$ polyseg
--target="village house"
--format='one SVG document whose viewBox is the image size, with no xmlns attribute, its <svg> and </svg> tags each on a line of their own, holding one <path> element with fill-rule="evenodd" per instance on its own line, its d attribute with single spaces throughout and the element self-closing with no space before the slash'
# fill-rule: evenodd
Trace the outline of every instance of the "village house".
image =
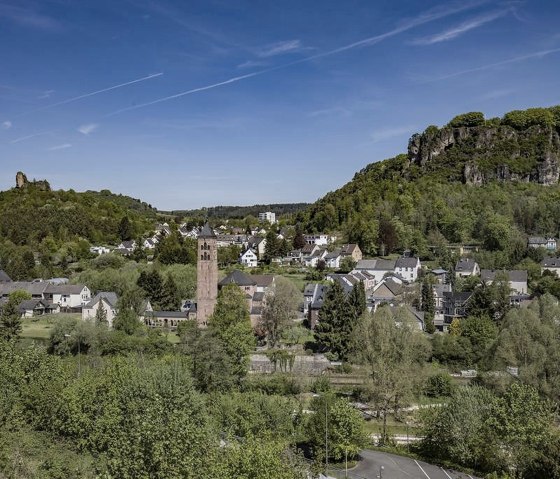
<svg viewBox="0 0 560 479">
<path fill-rule="evenodd" d="M 267 222 L 271 224 L 275 224 L 277 222 L 276 219 L 276 214 L 273 212 L 268 211 L 270 212 L 262 212 L 258 214 L 258 218 L 260 222 Z"/>
<path fill-rule="evenodd" d="M 435 281 L 439 284 L 445 284 L 448 280 L 448 271 L 444 269 L 440 268 L 437 268 L 430 271 L 430 272 L 434 277 Z"/>
<path fill-rule="evenodd" d="M 229 284 L 235 284 L 245 293 L 250 313 L 251 324 L 255 329 L 260 321 L 263 307 L 265 302 L 265 295 L 273 289 L 274 281 L 274 276 L 270 275 L 249 275 L 238 270 L 234 270 L 217 284 L 219 288 Z"/>
<path fill-rule="evenodd" d="M 407 256 L 403 256 L 403 257 L 396 259 L 394 273 L 398 275 L 408 282 L 414 282 L 418 279 L 418 274 L 421 268 L 421 264 L 419 258 L 415 257 Z"/>
<path fill-rule="evenodd" d="M 381 282 L 386 275 L 392 274 L 395 272 L 396 262 L 397 261 L 378 258 L 376 259 L 363 259 L 358 262 L 354 270 L 357 271 L 365 271 L 374 277 L 376 283 Z"/>
<path fill-rule="evenodd" d="M 507 279 L 512 294 L 520 295 L 525 295 L 528 293 L 527 278 L 527 271 L 523 270 L 513 270 L 509 271 L 503 270 L 483 270 L 481 272 L 481 281 L 488 284 L 492 284 L 496 277 L 496 275 L 503 274 Z"/>
<path fill-rule="evenodd" d="M 330 286 L 318 283 L 310 283 L 305 286 L 304 291 L 304 297 L 303 312 L 308 321 L 310 329 L 314 329 L 318 321 L 318 315 L 323 305 L 326 294 Z"/>
<path fill-rule="evenodd" d="M 257 267 L 258 265 L 258 258 L 255 252 L 251 249 L 247 249 L 244 253 L 241 254 L 239 259 L 239 263 L 246 267 L 251 268 Z"/>
<path fill-rule="evenodd" d="M 541 265 L 541 275 L 545 271 L 550 271 L 551 273 L 555 273 L 559 278 L 560 276 L 560 258 L 556 257 L 547 257 L 542 260 Z"/>
<path fill-rule="evenodd" d="M 27 318 L 45 315 L 46 314 L 55 314 L 60 313 L 60 306 L 52 303 L 44 299 L 32 299 L 28 300 L 25 300 L 20 303 L 18 307 L 19 311 L 23 318 Z"/>
<path fill-rule="evenodd" d="M 450 284 L 437 284 L 432 286 L 434 299 L 434 326 L 440 331 L 446 331 L 448 326 L 444 321 L 445 311 L 445 298 L 444 293 L 448 293 L 452 292 L 452 288 Z"/>
<path fill-rule="evenodd" d="M 475 276 L 480 275 L 480 268 L 477 262 L 470 258 L 462 258 L 455 264 L 455 274 L 456 278 Z"/>
<path fill-rule="evenodd" d="M 471 292 L 461 292 L 443 291 L 444 313 L 444 321 L 443 330 L 446 330 L 454 319 L 461 319 L 467 317 L 468 303 L 473 293 Z"/>
<path fill-rule="evenodd" d="M 84 285 L 53 284 L 42 281 L 35 282 L 10 282 L 0 283 L 0 298 L 8 298 L 12 292 L 21 290 L 30 294 L 33 299 L 41 299 L 59 306 L 62 310 L 80 312 L 83 306 L 89 302 L 91 298 L 91 291 Z"/>
<path fill-rule="evenodd" d="M 111 249 L 107 247 L 103 246 L 93 246 L 89 248 L 90 253 L 94 254 L 99 255 L 107 254 L 111 252 Z"/>
<path fill-rule="evenodd" d="M 106 314 L 106 320 L 110 328 L 113 326 L 113 321 L 118 312 L 117 305 L 118 298 L 115 292 L 100 292 L 92 298 L 82 309 L 82 320 L 94 320 L 100 307 L 104 309 Z"/>
<path fill-rule="evenodd" d="M 181 322 L 187 321 L 192 319 L 189 315 L 189 311 L 147 311 L 144 320 L 145 324 L 149 327 L 153 327 L 160 328 L 171 331 L 176 330 L 178 326 Z"/>
<path fill-rule="evenodd" d="M 340 268 L 341 262 L 344 258 L 349 257 L 355 262 L 357 262 L 362 259 L 362 254 L 360 249 L 357 244 L 346 244 L 341 247 L 336 249 L 331 252 L 327 253 L 324 258 L 327 267 L 331 268 L 336 269 Z"/>
<path fill-rule="evenodd" d="M 307 244 L 315 245 L 320 246 L 326 246 L 332 242 L 336 241 L 336 237 L 325 234 L 309 234 L 303 236 Z"/>
<path fill-rule="evenodd" d="M 157 242 L 152 238 L 148 238 L 143 241 L 142 246 L 145 249 L 152 250 L 156 248 Z"/>
<path fill-rule="evenodd" d="M 241 234 L 242 235 L 228 234 L 216 234 L 217 244 L 218 247 L 227 247 L 233 245 L 241 247 L 246 248 L 248 244 L 248 239 L 247 235 Z"/>
<path fill-rule="evenodd" d="M 130 240 L 128 241 L 123 241 L 117 246 L 117 250 L 123 250 L 128 252 L 131 253 L 136 249 L 137 245 L 136 241 L 134 240 Z"/>
<path fill-rule="evenodd" d="M 555 251 L 557 248 L 557 240 L 552 237 L 543 238 L 545 237 L 533 236 L 535 237 L 529 237 L 527 244 L 528 248 L 542 248 L 546 249 L 550 251 Z"/>
<path fill-rule="evenodd" d="M 252 236 L 248 238 L 246 247 L 252 249 L 257 255 L 259 260 L 263 259 L 265 253 L 266 243 L 266 238 L 257 236 Z"/>
</svg>

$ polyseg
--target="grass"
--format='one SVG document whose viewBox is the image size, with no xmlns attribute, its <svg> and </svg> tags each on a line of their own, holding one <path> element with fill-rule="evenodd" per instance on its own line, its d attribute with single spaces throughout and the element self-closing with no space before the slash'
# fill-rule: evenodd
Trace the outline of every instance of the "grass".
<svg viewBox="0 0 560 479">
<path fill-rule="evenodd" d="M 48 315 L 37 317 L 22 319 L 22 330 L 20 334 L 21 338 L 34 339 L 47 339 L 50 337 L 50 333 L 56 323 L 66 318 L 80 319 L 81 315 L 78 313 L 60 313 L 58 314 Z"/>
<path fill-rule="evenodd" d="M 413 436 L 417 435 L 419 429 L 415 424 L 409 423 L 408 429 L 405 423 L 396 420 L 390 416 L 387 419 L 387 430 L 389 435 L 392 436 L 396 435 L 403 436 L 407 436 L 407 429 L 409 435 Z M 383 420 L 379 419 L 373 418 L 365 422 L 365 429 L 368 434 L 381 434 L 383 430 Z"/>
</svg>

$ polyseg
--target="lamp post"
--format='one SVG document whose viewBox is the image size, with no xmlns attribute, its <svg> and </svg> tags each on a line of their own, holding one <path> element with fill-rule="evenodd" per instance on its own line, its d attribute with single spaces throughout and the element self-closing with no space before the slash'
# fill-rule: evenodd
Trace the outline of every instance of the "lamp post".
<svg viewBox="0 0 560 479">
<path fill-rule="evenodd" d="M 382 479 L 382 474 L 384 470 L 384 466 L 381 465 L 379 469 L 379 479 Z"/>
</svg>

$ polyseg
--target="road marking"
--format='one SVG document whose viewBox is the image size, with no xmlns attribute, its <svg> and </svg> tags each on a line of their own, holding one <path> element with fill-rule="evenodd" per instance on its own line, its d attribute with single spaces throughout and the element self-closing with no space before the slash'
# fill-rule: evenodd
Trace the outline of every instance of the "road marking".
<svg viewBox="0 0 560 479">
<path fill-rule="evenodd" d="M 443 467 L 441 467 L 442 470 L 446 475 L 449 479 L 453 479 Z"/>
<path fill-rule="evenodd" d="M 419 461 L 414 460 L 414 461 L 416 464 L 428 479 L 432 479 L 430 477 L 420 465 L 418 462 Z"/>
</svg>

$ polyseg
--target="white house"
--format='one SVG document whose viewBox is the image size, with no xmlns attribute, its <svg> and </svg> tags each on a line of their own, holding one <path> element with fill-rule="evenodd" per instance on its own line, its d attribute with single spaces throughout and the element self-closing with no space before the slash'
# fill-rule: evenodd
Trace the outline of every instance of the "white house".
<svg viewBox="0 0 560 479">
<path fill-rule="evenodd" d="M 93 246 L 89 248 L 90 253 L 100 255 L 107 254 L 111 252 L 110 248 L 103 246 Z"/>
<path fill-rule="evenodd" d="M 462 258 L 456 263 L 455 270 L 455 274 L 456 278 L 465 277 L 476 276 L 480 275 L 480 268 L 477 262 L 470 258 Z"/>
<path fill-rule="evenodd" d="M 83 285 L 70 285 L 66 284 L 60 285 L 53 285 L 49 284 L 46 289 L 44 294 L 46 299 L 47 299 L 52 303 L 59 305 L 63 309 L 75 309 L 73 310 L 82 309 L 91 299 L 91 292 L 87 286 Z"/>
<path fill-rule="evenodd" d="M 124 241 L 120 243 L 117 247 L 117 249 L 121 250 L 125 250 L 129 252 L 133 252 L 136 249 L 137 245 L 136 241 L 132 240 L 128 241 Z"/>
<path fill-rule="evenodd" d="M 374 277 L 376 283 L 381 282 L 386 275 L 393 274 L 395 273 L 396 262 L 393 260 L 388 260 L 377 258 L 379 259 L 370 259 L 362 260 L 358 261 L 354 271 L 365 271 Z"/>
<path fill-rule="evenodd" d="M 418 279 L 418 274 L 421 268 L 421 264 L 419 258 L 415 257 L 401 257 L 396 260 L 395 265 L 394 273 L 397 274 L 404 279 L 409 282 L 414 282 Z"/>
<path fill-rule="evenodd" d="M 497 274 L 504 274 L 506 277 L 512 293 L 524 295 L 528 293 L 527 280 L 527 270 L 514 270 L 508 271 L 484 270 L 481 270 L 481 281 L 490 284 L 494 281 Z"/>
<path fill-rule="evenodd" d="M 148 239 L 145 239 L 142 245 L 144 249 L 148 249 L 150 250 L 155 249 L 157 243 L 151 238 L 146 238 Z"/>
<path fill-rule="evenodd" d="M 118 312 L 117 307 L 117 301 L 118 299 L 116 293 L 112 292 L 100 292 L 82 308 L 82 320 L 93 320 L 96 318 L 97 312 L 102 306 L 106 313 L 106 319 L 110 328 L 113 326 L 113 321 Z"/>
<path fill-rule="evenodd" d="M 304 237 L 305 241 L 309 244 L 313 244 L 319 246 L 324 246 L 328 245 L 330 241 L 330 237 L 328 235 L 324 234 L 314 234 L 312 235 L 304 235 Z"/>
<path fill-rule="evenodd" d="M 560 258 L 556 257 L 549 257 L 542 260 L 541 265 L 541 273 L 544 273 L 544 271 L 549 271 L 556 274 L 559 278 L 560 276 Z"/>
<path fill-rule="evenodd" d="M 258 258 L 255 252 L 251 249 L 247 249 L 244 253 L 242 253 L 239 259 L 239 263 L 245 266 L 250 268 L 255 267 L 257 267 L 258 263 Z"/>
<path fill-rule="evenodd" d="M 550 237 L 545 238 L 543 237 L 528 237 L 528 248 L 544 248 L 550 251 L 555 251 L 557 248 L 557 239 Z"/>
<path fill-rule="evenodd" d="M 254 236 L 248 237 L 247 244 L 248 248 L 253 250 L 257 255 L 259 259 L 262 259 L 264 256 L 266 245 L 266 238 L 262 237 Z"/>
</svg>

